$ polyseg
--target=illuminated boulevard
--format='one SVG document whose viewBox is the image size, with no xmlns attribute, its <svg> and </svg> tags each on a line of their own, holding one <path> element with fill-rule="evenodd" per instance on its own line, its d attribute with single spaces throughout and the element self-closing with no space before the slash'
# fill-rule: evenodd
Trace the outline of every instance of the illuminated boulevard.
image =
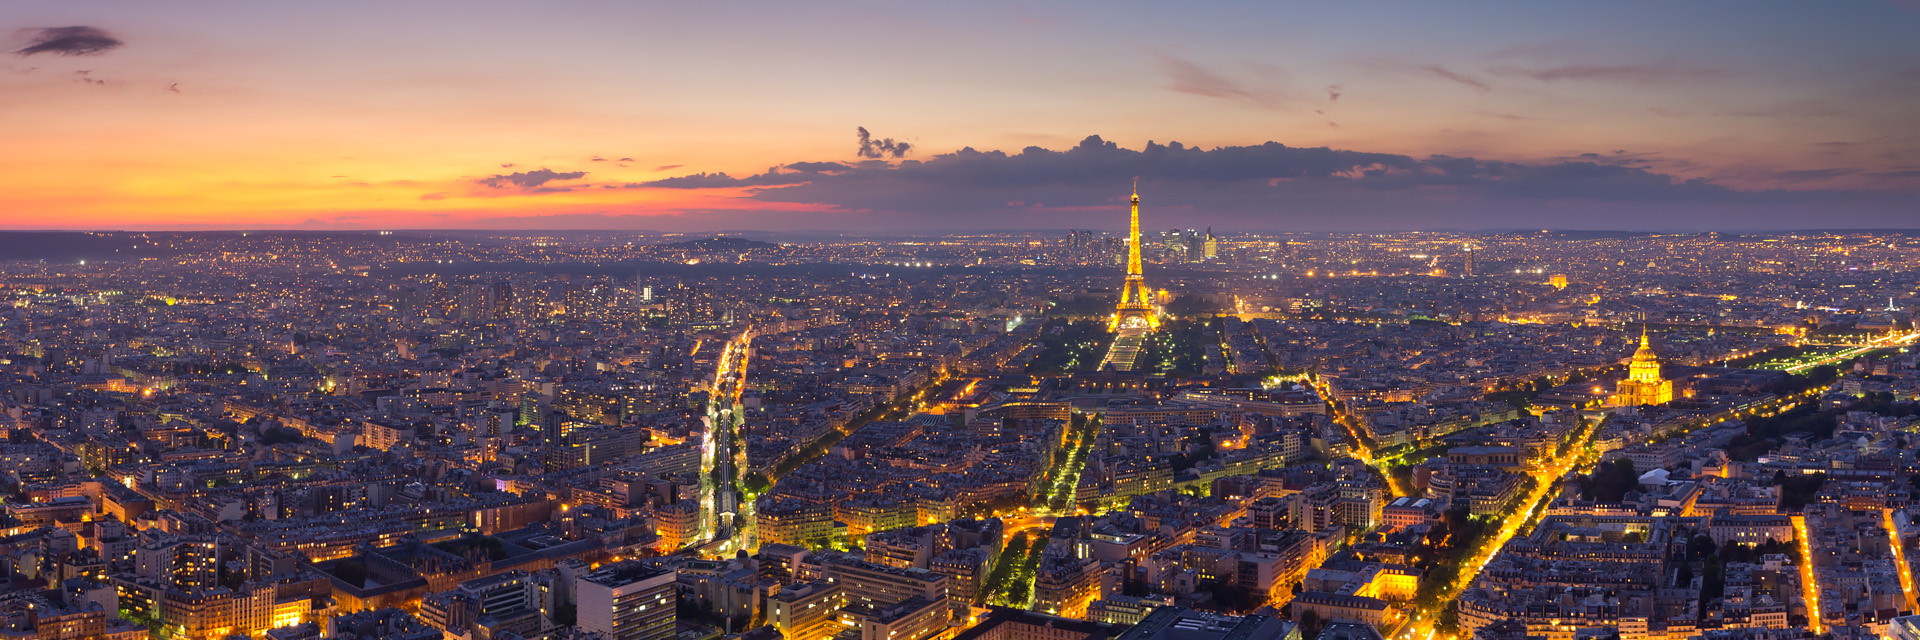
<svg viewBox="0 0 1920 640">
<path fill-rule="evenodd" d="M 1810 535 L 1803 515 L 1796 514 L 1791 516 L 1800 557 L 1798 561 L 1800 574 L 1800 580 L 1803 591 L 1802 597 L 1806 605 L 1809 629 L 1816 634 L 1822 633 L 1824 625 L 1819 606 L 1820 600 L 1820 590 L 1816 581 L 1810 544 Z"/>
<path fill-rule="evenodd" d="M 1467 562 L 1470 568 L 1460 572 L 1455 583 L 1442 586 L 1441 596 L 1432 607 L 1417 612 L 1412 620 L 1394 637 L 1400 639 L 1433 637 L 1440 612 L 1451 606 L 1460 593 L 1475 580 L 1482 569 L 1505 544 L 1533 521 L 1539 511 L 1550 499 L 1558 485 L 1558 480 L 1574 470 L 1588 468 L 1597 458 L 1588 446 L 1596 428 L 1593 424 L 1584 427 L 1566 453 L 1553 461 L 1552 465 L 1533 472 L 1534 486 L 1521 503 L 1526 506 L 1518 512 L 1523 516 L 1506 519 L 1498 531 L 1475 550 Z"/>
<path fill-rule="evenodd" d="M 1883 509 L 1883 519 L 1884 525 L 1889 535 L 1891 550 L 1898 571 L 1905 603 L 1909 610 L 1916 609 L 1916 596 L 1913 578 L 1909 562 L 1906 556 L 1904 538 L 1894 516 L 1895 511 L 1891 509 Z"/>
<path fill-rule="evenodd" d="M 701 539 L 708 541 L 701 549 L 704 555 L 728 555 L 735 551 L 754 548 L 751 500 L 740 500 L 741 483 L 740 470 L 743 453 L 736 449 L 736 429 L 743 419 L 739 399 L 743 392 L 753 332 L 748 328 L 726 343 L 716 366 L 706 418 L 709 424 L 702 454 L 701 480 L 702 486 Z"/>
<path fill-rule="evenodd" d="M 1897 348 L 1910 345 L 1920 338 L 1920 331 L 1901 334 L 1892 334 L 1864 345 L 1852 346 L 1824 357 L 1784 368 L 1787 373 L 1802 374 L 1816 367 L 1837 363 L 1860 357 L 1876 350 Z"/>
</svg>

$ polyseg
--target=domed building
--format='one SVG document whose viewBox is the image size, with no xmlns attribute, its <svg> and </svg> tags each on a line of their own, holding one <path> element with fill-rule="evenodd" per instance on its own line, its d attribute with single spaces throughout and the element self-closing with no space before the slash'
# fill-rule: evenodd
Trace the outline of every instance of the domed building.
<svg viewBox="0 0 1920 640">
<path fill-rule="evenodd" d="M 1618 406 L 1663 405 L 1673 399 L 1673 382 L 1662 377 L 1661 366 L 1656 353 L 1652 349 L 1644 326 L 1639 348 L 1632 357 L 1627 378 L 1618 383 L 1615 393 L 1608 399 L 1611 405 Z"/>
</svg>

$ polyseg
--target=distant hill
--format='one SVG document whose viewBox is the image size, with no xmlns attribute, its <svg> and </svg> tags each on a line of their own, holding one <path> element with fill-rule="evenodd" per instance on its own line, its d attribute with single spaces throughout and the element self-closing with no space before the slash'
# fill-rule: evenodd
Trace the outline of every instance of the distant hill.
<svg viewBox="0 0 1920 640">
<path fill-rule="evenodd" d="M 711 238 L 677 242 L 659 245 L 664 248 L 677 249 L 694 252 L 715 253 L 736 253 L 759 249 L 777 249 L 780 245 L 766 242 L 733 237 L 716 237 Z"/>
<path fill-rule="evenodd" d="M 0 261 L 38 261 L 71 262 L 90 260 L 105 262 L 132 261 L 147 257 L 163 257 L 178 253 L 148 239 L 142 234 L 99 232 L 33 231 L 0 231 Z"/>
</svg>

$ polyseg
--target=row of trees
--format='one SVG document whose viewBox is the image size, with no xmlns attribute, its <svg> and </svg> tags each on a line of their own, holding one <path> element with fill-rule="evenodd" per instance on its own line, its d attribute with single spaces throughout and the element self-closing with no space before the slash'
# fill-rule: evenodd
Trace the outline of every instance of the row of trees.
<svg viewBox="0 0 1920 640">
<path fill-rule="evenodd" d="M 1139 365 L 1136 369 L 1151 372 L 1162 372 L 1178 376 L 1191 376 L 1203 373 L 1206 362 L 1206 347 L 1218 344 L 1223 323 L 1219 318 L 1203 318 L 1199 319 L 1177 319 L 1163 325 L 1158 334 L 1148 338 L 1139 357 Z"/>
<path fill-rule="evenodd" d="M 996 560 L 994 567 L 975 598 L 975 602 L 986 602 L 1003 591 L 1013 572 L 1021 563 L 1028 549 L 1031 537 L 1028 533 L 1023 532 L 1008 542 Z"/>
<path fill-rule="evenodd" d="M 1046 321 L 1039 340 L 1043 349 L 1027 367 L 1028 372 L 1042 374 L 1060 374 L 1072 371 L 1089 371 L 1097 369 L 1106 349 L 1113 339 L 1113 334 L 1107 330 L 1105 322 L 1096 320 L 1069 321 L 1057 318 Z"/>
</svg>

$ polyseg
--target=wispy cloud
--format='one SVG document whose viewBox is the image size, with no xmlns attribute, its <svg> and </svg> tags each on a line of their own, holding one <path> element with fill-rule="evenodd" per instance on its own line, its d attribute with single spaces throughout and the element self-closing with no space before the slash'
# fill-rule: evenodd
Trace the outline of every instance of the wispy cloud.
<svg viewBox="0 0 1920 640">
<path fill-rule="evenodd" d="M 1652 84 L 1685 81 L 1696 81 L 1718 77 L 1725 73 L 1721 69 L 1686 67 L 1669 60 L 1638 64 L 1570 64 L 1547 67 L 1500 66 L 1491 71 L 1497 75 L 1529 78 L 1544 82 L 1569 81 L 1603 81 L 1642 84 Z"/>
<path fill-rule="evenodd" d="M 1493 90 L 1492 86 L 1476 78 L 1455 72 L 1440 66 L 1430 65 L 1419 67 L 1419 69 L 1441 78 L 1466 86 L 1480 93 L 1487 93 Z"/>
<path fill-rule="evenodd" d="M 1183 58 L 1167 54 L 1158 54 L 1162 70 L 1168 81 L 1167 88 L 1176 92 L 1240 102 L 1267 108 L 1277 107 L 1283 96 L 1277 91 L 1247 86 Z M 1332 100 L 1338 100 L 1337 86 L 1328 88 Z"/>
<path fill-rule="evenodd" d="M 1816 182 L 1858 174 L 1862 170 L 1855 168 L 1829 168 L 1831 169 L 1781 171 L 1773 173 L 1772 178 L 1777 181 L 1789 183 Z"/>
</svg>

